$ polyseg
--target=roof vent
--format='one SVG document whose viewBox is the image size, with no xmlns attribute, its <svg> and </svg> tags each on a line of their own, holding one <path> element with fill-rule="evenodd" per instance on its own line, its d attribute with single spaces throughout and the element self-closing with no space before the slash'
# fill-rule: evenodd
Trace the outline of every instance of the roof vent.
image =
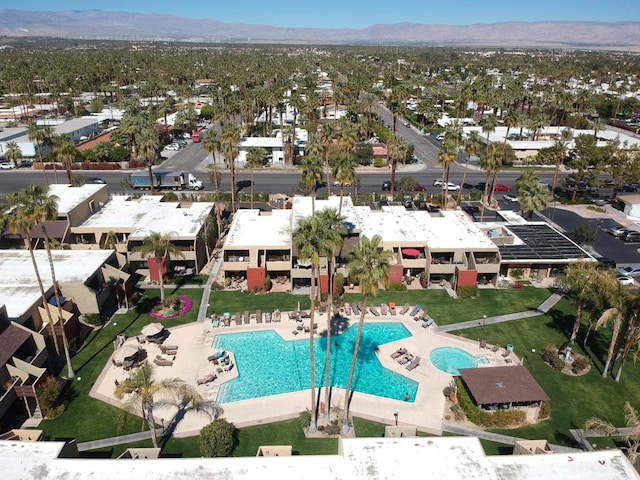
<svg viewBox="0 0 640 480">
<path fill-rule="evenodd" d="M 498 382 L 497 384 L 496 382 L 496 387 L 499 388 L 505 388 L 505 386 L 502 382 Z"/>
</svg>

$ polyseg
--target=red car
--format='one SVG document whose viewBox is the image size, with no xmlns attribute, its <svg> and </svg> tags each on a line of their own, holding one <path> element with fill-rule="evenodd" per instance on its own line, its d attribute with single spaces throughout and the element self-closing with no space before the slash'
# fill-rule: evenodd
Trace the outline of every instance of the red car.
<svg viewBox="0 0 640 480">
<path fill-rule="evenodd" d="M 413 185 L 412 191 L 425 191 L 426 189 L 427 188 L 423 185 L 417 184 L 414 187 Z"/>
<path fill-rule="evenodd" d="M 510 186 L 502 184 L 495 184 L 494 188 L 492 189 L 495 191 L 500 191 L 509 192 L 513 189 Z"/>
</svg>

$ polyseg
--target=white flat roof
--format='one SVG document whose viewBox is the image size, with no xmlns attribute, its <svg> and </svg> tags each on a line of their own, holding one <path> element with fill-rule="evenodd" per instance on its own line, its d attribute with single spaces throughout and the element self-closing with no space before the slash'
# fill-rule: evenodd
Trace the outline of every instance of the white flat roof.
<svg viewBox="0 0 640 480">
<path fill-rule="evenodd" d="M 71 210 L 89 199 L 99 191 L 108 188 L 107 185 L 101 184 L 86 184 L 79 186 L 73 186 L 69 184 L 50 184 L 48 191 L 49 195 L 55 195 L 58 199 L 58 214 L 68 214 Z"/>
<path fill-rule="evenodd" d="M 369 480 L 426 478 L 443 479 L 448 478 L 476 480 L 538 480 L 578 478 L 582 480 L 638 480 L 640 477 L 619 450 L 531 455 L 516 455 L 486 456 L 478 439 L 471 437 L 430 437 L 426 438 L 370 438 L 340 439 L 338 455 L 320 455 L 200 458 L 112 459 L 57 458 L 64 446 L 64 442 L 34 442 L 0 441 L 0 455 L 3 460 L 4 476 L 9 479 L 30 478 L 37 472 L 40 480 L 63 478 L 93 478 L 120 480 L 140 477 L 181 480 L 195 480 L 215 478 L 236 479 L 278 479 L 299 478 L 324 480 L 329 479 Z"/>
<path fill-rule="evenodd" d="M 278 148 L 282 149 L 283 145 L 282 143 L 282 139 L 278 138 L 270 137 L 246 137 L 240 139 L 240 149 L 247 149 L 251 147 Z"/>
<path fill-rule="evenodd" d="M 383 241 L 389 243 L 419 243 L 428 245 L 432 249 L 479 249 L 497 251 L 498 248 L 477 225 L 462 211 L 441 211 L 439 215 L 433 216 L 427 212 L 419 211 L 408 211 L 402 206 L 386 206 L 379 210 L 373 210 L 366 206 L 355 207 L 363 234 L 370 238 L 376 234 L 382 237 Z"/>
<path fill-rule="evenodd" d="M 40 292 L 28 250 L 0 250 L 0 305 L 5 304 L 9 318 L 18 318 L 35 303 L 40 301 Z M 60 284 L 84 282 L 94 274 L 114 254 L 114 250 L 52 250 L 56 278 Z M 52 288 L 50 269 L 47 255 L 45 250 L 35 250 L 34 254 L 45 292 Z"/>
<path fill-rule="evenodd" d="M 183 203 L 177 202 L 161 202 L 162 196 L 144 195 L 137 199 L 124 195 L 114 196 L 99 210 L 72 231 L 79 233 L 97 228 L 110 229 L 116 231 L 131 230 L 130 239 L 144 238 L 152 232 L 157 232 L 163 235 L 168 234 L 174 239 L 193 239 L 201 229 L 210 213 L 214 207 L 214 203 L 206 202 Z"/>
<path fill-rule="evenodd" d="M 293 221 L 292 228 L 294 231 L 301 220 L 311 217 L 312 211 L 312 197 L 306 196 L 295 196 L 292 200 Z M 345 219 L 343 223 L 353 230 L 360 230 L 360 225 L 359 218 L 350 196 L 344 195 L 342 201 L 341 216 Z M 333 209 L 337 212 L 340 205 L 340 199 L 339 195 L 333 195 L 325 199 L 315 199 L 315 209 L 316 213 L 328 209 Z"/>
<path fill-rule="evenodd" d="M 94 117 L 77 117 L 68 120 L 55 126 L 54 129 L 55 134 L 65 134 L 74 132 L 82 128 L 93 125 L 97 125 L 99 123 L 99 119 Z"/>
<path fill-rule="evenodd" d="M 245 248 L 255 246 L 263 246 L 275 248 L 290 248 L 291 244 L 291 226 L 292 210 L 275 210 L 266 214 L 256 209 L 241 209 L 236 212 L 228 234 L 225 240 L 225 248 Z"/>
</svg>

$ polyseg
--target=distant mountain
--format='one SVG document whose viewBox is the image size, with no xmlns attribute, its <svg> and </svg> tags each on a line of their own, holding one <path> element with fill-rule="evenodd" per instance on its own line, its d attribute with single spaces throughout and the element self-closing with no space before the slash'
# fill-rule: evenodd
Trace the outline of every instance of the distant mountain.
<svg viewBox="0 0 640 480">
<path fill-rule="evenodd" d="M 550 46 L 616 48 L 640 47 L 640 22 L 511 22 L 462 26 L 417 24 L 413 23 L 381 24 L 359 29 L 284 28 L 275 26 L 224 23 L 211 19 L 194 19 L 168 15 L 119 12 L 107 12 L 96 10 L 51 12 L 2 9 L 0 13 L 0 35 L 12 37 L 49 37 L 87 39 L 164 40 L 251 43 L 349 44 L 398 45 L 463 45 L 516 47 L 521 46 Z"/>
</svg>

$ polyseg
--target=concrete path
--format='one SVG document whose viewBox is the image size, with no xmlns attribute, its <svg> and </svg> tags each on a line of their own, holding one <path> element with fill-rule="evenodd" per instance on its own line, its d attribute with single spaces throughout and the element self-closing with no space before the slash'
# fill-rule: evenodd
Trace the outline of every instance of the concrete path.
<svg viewBox="0 0 640 480">
<path fill-rule="evenodd" d="M 633 429 L 628 427 L 618 428 L 616 434 L 611 435 L 604 433 L 591 430 L 585 432 L 583 429 L 571 429 L 569 430 L 571 434 L 576 441 L 581 446 L 584 451 L 593 451 L 594 449 L 590 442 L 586 438 L 618 437 L 624 437 L 633 434 Z"/>
<path fill-rule="evenodd" d="M 108 438 L 92 441 L 77 444 L 78 450 L 81 451 L 96 450 L 94 449 L 104 448 L 146 440 L 151 438 L 151 432 L 148 431 L 143 432 Z M 164 428 L 156 428 L 156 434 L 159 439 L 164 433 Z"/>
<path fill-rule="evenodd" d="M 435 327 L 434 330 L 441 333 L 447 333 L 464 329 L 500 323 L 534 317 L 548 312 L 563 296 L 554 293 L 535 310 L 531 310 L 498 316 L 482 318 L 480 319 L 448 325 Z"/>
</svg>

